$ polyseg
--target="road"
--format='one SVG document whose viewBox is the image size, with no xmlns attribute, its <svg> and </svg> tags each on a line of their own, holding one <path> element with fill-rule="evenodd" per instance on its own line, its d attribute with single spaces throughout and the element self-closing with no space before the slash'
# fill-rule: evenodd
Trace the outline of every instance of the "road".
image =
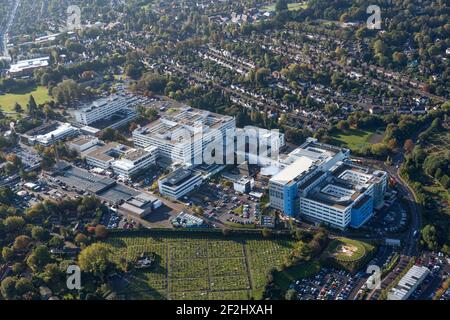
<svg viewBox="0 0 450 320">
<path fill-rule="evenodd" d="M 9 13 L 9 18 L 8 16 L 7 22 L 5 26 L 0 26 L 0 57 L 10 59 L 10 56 L 7 48 L 8 38 L 8 33 L 12 25 L 17 12 L 17 10 L 20 4 L 20 0 L 15 0 L 15 1 L 12 8 Z"/>
</svg>

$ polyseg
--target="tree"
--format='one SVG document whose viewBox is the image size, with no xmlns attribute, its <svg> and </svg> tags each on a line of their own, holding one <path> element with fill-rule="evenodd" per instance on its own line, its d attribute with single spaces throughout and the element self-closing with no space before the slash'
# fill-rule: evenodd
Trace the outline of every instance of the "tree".
<svg viewBox="0 0 450 320">
<path fill-rule="evenodd" d="M 53 236 L 48 243 L 49 246 L 53 248 L 59 248 L 63 246 L 64 245 L 64 241 L 60 237 L 54 236 Z"/>
<path fill-rule="evenodd" d="M 404 146 L 404 150 L 406 154 L 410 154 L 413 150 L 414 148 L 414 144 L 412 140 L 411 139 L 407 139 L 406 141 L 405 139 Z"/>
<path fill-rule="evenodd" d="M 129 127 L 129 131 L 131 132 L 135 131 L 138 127 L 138 125 L 134 122 L 132 122 Z"/>
<path fill-rule="evenodd" d="M 96 238 L 101 239 L 105 239 L 107 237 L 108 233 L 107 229 L 104 225 L 98 224 L 95 229 L 95 234 Z"/>
<path fill-rule="evenodd" d="M 28 114 L 33 117 L 36 114 L 37 110 L 37 105 L 33 96 L 34 95 L 30 95 L 28 105 L 27 103 Z"/>
<path fill-rule="evenodd" d="M 13 108 L 16 113 L 22 113 L 23 111 L 23 110 L 22 106 L 18 103 L 16 102 L 14 106 L 14 108 Z"/>
<path fill-rule="evenodd" d="M 139 66 L 135 64 L 128 64 L 125 68 L 125 75 L 135 80 L 142 76 L 142 67 Z"/>
<path fill-rule="evenodd" d="M 44 241 L 48 239 L 49 235 L 48 231 L 43 228 L 39 226 L 34 226 L 36 227 L 33 227 L 31 232 L 33 240 L 34 239 L 40 241 Z"/>
<path fill-rule="evenodd" d="M 16 284 L 16 278 L 10 277 L 6 277 L 1 283 L 1 291 L 2 295 L 5 299 L 10 300 L 14 299 L 16 295 L 16 288 L 15 290 Z"/>
<path fill-rule="evenodd" d="M 406 63 L 407 59 L 405 54 L 401 52 L 394 52 L 392 56 L 393 62 L 399 65 L 399 66 L 403 66 Z"/>
<path fill-rule="evenodd" d="M 49 251 L 47 247 L 43 245 L 39 245 L 41 246 L 36 247 L 33 251 L 29 256 L 27 260 L 27 263 L 32 270 L 35 271 L 40 270 L 47 264 L 51 261 L 51 256 Z"/>
<path fill-rule="evenodd" d="M 394 150 L 397 146 L 397 140 L 394 138 L 393 138 L 389 140 L 387 144 L 387 146 L 390 148 L 388 149 Z"/>
<path fill-rule="evenodd" d="M 26 269 L 26 265 L 25 264 L 21 262 L 17 262 L 12 266 L 12 270 L 15 275 L 19 275 L 23 273 Z"/>
<path fill-rule="evenodd" d="M 60 267 L 55 263 L 51 263 L 46 265 L 44 269 L 43 278 L 46 283 L 55 284 L 59 283 L 63 278 L 64 274 Z"/>
<path fill-rule="evenodd" d="M 266 238 L 270 237 L 272 233 L 271 230 L 265 228 L 265 229 L 262 230 L 262 234 L 264 238 Z"/>
<path fill-rule="evenodd" d="M 296 300 L 297 296 L 297 291 L 294 289 L 290 289 L 286 292 L 285 297 L 285 299 L 288 300 Z"/>
<path fill-rule="evenodd" d="M 99 277 L 103 279 L 108 269 L 112 264 L 112 263 L 109 257 L 110 255 L 110 249 L 106 244 L 102 243 L 94 243 L 81 251 L 78 258 L 79 265 L 82 271 L 91 273 L 95 276 Z"/>
<path fill-rule="evenodd" d="M 349 129 L 349 125 L 348 121 L 344 120 L 340 120 L 337 125 L 337 127 L 339 130 L 343 130 L 344 131 Z"/>
<path fill-rule="evenodd" d="M 3 222 L 3 223 L 5 227 L 5 231 L 8 233 L 14 233 L 20 230 L 25 226 L 25 222 L 23 218 L 18 216 L 10 216 L 12 217 L 7 217 Z"/>
<path fill-rule="evenodd" d="M 31 241 L 31 240 L 28 236 L 24 235 L 21 235 L 17 237 L 16 238 L 13 245 L 14 250 L 23 250 L 27 248 Z"/>
<path fill-rule="evenodd" d="M 8 247 L 4 247 L 2 250 L 2 257 L 5 262 L 11 262 L 13 260 L 14 256 L 14 250 Z"/>
<path fill-rule="evenodd" d="M 387 51 L 387 47 L 383 41 L 379 39 L 380 40 L 376 40 L 373 45 L 373 48 L 376 54 L 383 54 Z"/>
<path fill-rule="evenodd" d="M 73 101 L 79 99 L 86 93 L 84 89 L 73 80 L 69 78 L 68 80 L 64 80 L 51 90 L 52 95 L 56 100 L 58 104 L 72 105 Z"/>
<path fill-rule="evenodd" d="M 257 70 L 255 74 L 255 82 L 259 84 L 263 84 L 266 82 L 267 78 L 270 74 L 270 69 L 266 68 L 261 68 Z"/>
<path fill-rule="evenodd" d="M 34 290 L 34 287 L 32 283 L 29 279 L 25 278 L 21 278 L 16 282 L 15 286 L 15 290 L 17 295 L 21 296 L 26 293 L 30 292 Z"/>
<path fill-rule="evenodd" d="M 426 225 L 422 230 L 421 235 L 422 233 L 422 244 L 427 245 L 428 249 L 433 251 L 438 249 L 438 241 L 437 234 L 435 226 L 431 225 Z"/>
<path fill-rule="evenodd" d="M 83 245 L 84 243 L 84 245 L 88 244 L 89 240 L 89 238 L 85 235 L 82 233 L 80 233 L 75 236 L 75 242 L 79 245 Z"/>
<path fill-rule="evenodd" d="M 371 146 L 371 151 L 374 156 L 379 158 L 386 157 L 389 153 L 390 149 L 389 148 L 386 144 L 382 143 L 376 143 Z"/>
<path fill-rule="evenodd" d="M 288 10 L 288 4 L 287 0 L 277 0 L 275 6 L 275 10 L 277 13 Z"/>
</svg>

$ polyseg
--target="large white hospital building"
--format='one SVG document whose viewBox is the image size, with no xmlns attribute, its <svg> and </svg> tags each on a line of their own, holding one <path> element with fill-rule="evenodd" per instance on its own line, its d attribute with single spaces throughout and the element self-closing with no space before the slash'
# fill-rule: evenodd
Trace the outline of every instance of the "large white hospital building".
<svg viewBox="0 0 450 320">
<path fill-rule="evenodd" d="M 323 223 L 343 230 L 349 226 L 357 228 L 363 225 L 372 215 L 375 208 L 382 204 L 387 185 L 388 173 L 381 171 L 374 171 L 369 168 L 360 166 L 349 160 L 350 150 L 319 143 L 314 139 L 309 139 L 303 145 L 296 149 L 280 161 L 281 171 L 274 175 L 269 182 L 269 191 L 271 206 L 289 216 L 300 216 L 312 221 Z"/>
</svg>

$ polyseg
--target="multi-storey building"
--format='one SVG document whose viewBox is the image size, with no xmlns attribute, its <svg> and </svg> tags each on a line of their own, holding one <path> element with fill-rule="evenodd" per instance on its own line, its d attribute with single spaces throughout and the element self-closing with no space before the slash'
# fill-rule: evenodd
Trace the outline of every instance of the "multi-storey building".
<svg viewBox="0 0 450 320">
<path fill-rule="evenodd" d="M 158 147 L 160 156 L 164 157 L 174 163 L 193 164 L 201 164 L 203 161 L 203 154 L 209 143 L 222 141 L 221 146 L 224 148 L 227 142 L 226 133 L 232 133 L 234 140 L 235 120 L 233 117 L 221 115 L 202 110 L 195 109 L 187 106 L 182 107 L 172 107 L 157 120 L 144 127 L 136 129 L 133 133 L 133 139 L 136 146 L 143 148 L 150 146 Z"/>
<path fill-rule="evenodd" d="M 140 171 L 145 169 L 155 164 L 156 162 L 157 148 L 151 146 L 145 149 L 132 149 L 124 153 L 121 158 L 112 162 L 111 167 L 116 174 L 124 177 L 129 178 L 133 176 Z"/>
<path fill-rule="evenodd" d="M 68 146 L 72 149 L 78 151 L 76 152 L 80 153 L 84 152 L 95 146 L 99 143 L 99 139 L 96 137 L 88 136 L 84 136 L 84 135 L 76 138 L 68 142 Z"/>
<path fill-rule="evenodd" d="M 349 150 L 318 143 L 313 139 L 308 139 L 307 142 L 292 152 L 280 162 L 281 171 L 273 176 L 269 182 L 269 191 L 271 206 L 290 216 L 301 216 L 309 220 L 326 224 L 343 230 L 349 226 L 357 228 L 363 225 L 373 214 L 374 208 L 382 204 L 387 185 L 387 173 L 380 171 L 373 171 L 368 168 L 357 165 L 348 160 L 349 156 Z"/>
<path fill-rule="evenodd" d="M 55 141 L 59 141 L 64 139 L 68 137 L 75 136 L 79 134 L 79 130 L 68 123 L 62 123 L 54 121 L 51 121 L 29 131 L 22 135 L 23 141 L 31 145 L 39 144 L 45 147 L 49 146 Z"/>
<path fill-rule="evenodd" d="M 136 99 L 122 96 L 118 95 L 114 95 L 107 98 L 100 99 L 96 101 L 92 102 L 92 104 L 88 106 L 75 111 L 75 117 L 77 122 L 86 126 L 96 122 L 105 120 L 111 118 L 119 113 L 126 113 L 121 118 L 121 120 L 130 118 L 131 114 L 135 114 L 131 108 L 133 104 Z"/>
<path fill-rule="evenodd" d="M 159 188 L 159 192 L 163 195 L 167 196 L 173 199 L 178 199 L 182 197 L 193 190 L 201 184 L 203 180 L 201 172 L 196 172 L 189 169 L 183 168 L 179 168 L 164 178 L 158 181 Z"/>
<path fill-rule="evenodd" d="M 249 164 L 253 164 L 261 166 L 266 166 L 278 161 L 279 152 L 285 145 L 285 135 L 277 130 L 269 130 L 260 128 L 253 126 L 244 126 L 246 127 L 236 129 L 236 134 L 235 151 L 237 158 L 237 164 L 241 164 L 246 160 Z"/>
<path fill-rule="evenodd" d="M 111 169 L 117 175 L 129 178 L 140 171 L 145 169 L 155 164 L 157 155 L 157 147 L 150 147 L 145 149 L 136 149 L 115 143 L 108 143 L 86 154 L 86 162 L 91 166 L 104 169 Z"/>
</svg>

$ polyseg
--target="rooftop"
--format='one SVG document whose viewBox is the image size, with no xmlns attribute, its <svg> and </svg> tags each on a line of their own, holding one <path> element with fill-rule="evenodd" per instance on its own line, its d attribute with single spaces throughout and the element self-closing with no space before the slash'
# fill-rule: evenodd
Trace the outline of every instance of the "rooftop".
<svg viewBox="0 0 450 320">
<path fill-rule="evenodd" d="M 99 99 L 93 102 L 89 105 L 84 107 L 79 110 L 81 112 L 88 112 L 93 110 L 97 108 L 103 107 L 110 103 L 117 102 L 115 103 L 120 102 L 124 100 L 128 100 L 124 97 L 117 95 L 112 95 L 110 96 L 105 98 Z"/>
<path fill-rule="evenodd" d="M 205 132 L 211 129 L 218 129 L 224 124 L 232 120 L 231 116 L 222 115 L 203 110 L 197 109 L 187 106 L 172 106 L 161 114 L 161 118 L 153 122 L 142 128 L 138 128 L 135 132 L 141 134 L 151 136 L 158 139 L 163 140 L 167 143 L 171 143 L 176 144 L 182 141 L 186 132 L 189 132 L 191 138 L 202 130 Z"/>
<path fill-rule="evenodd" d="M 309 170 L 313 165 L 313 160 L 304 156 L 302 156 L 297 159 L 290 165 L 285 168 L 277 174 L 271 178 L 271 181 L 281 184 L 286 184 L 290 182 Z"/>
<path fill-rule="evenodd" d="M 167 185 L 174 186 L 180 185 L 181 184 L 193 176 L 197 174 L 188 169 L 181 168 L 177 170 L 176 170 L 170 174 L 165 178 L 164 178 L 162 182 Z M 197 175 L 199 174 L 198 172 Z"/>
<path fill-rule="evenodd" d="M 9 72 L 14 73 L 20 72 L 27 69 L 31 69 L 35 68 L 46 67 L 49 65 L 49 59 L 51 59 L 47 56 L 48 57 L 43 57 L 27 60 L 23 60 L 19 61 L 15 64 L 12 64 L 9 70 Z"/>
<path fill-rule="evenodd" d="M 88 136 L 79 136 L 69 142 L 73 145 L 80 146 L 82 146 L 92 141 L 98 140 L 97 139 L 96 137 Z"/>
<path fill-rule="evenodd" d="M 414 265 L 408 271 L 401 279 L 395 287 L 391 289 L 389 293 L 390 299 L 396 299 L 400 300 L 404 298 L 412 292 L 410 292 L 419 281 L 424 279 L 423 278 L 430 272 L 427 267 Z"/>
<path fill-rule="evenodd" d="M 119 145 L 118 143 L 114 142 L 110 142 L 88 153 L 86 156 L 89 157 L 105 162 L 109 161 L 113 161 L 115 158 L 110 153 L 110 151 L 118 147 Z"/>
</svg>

